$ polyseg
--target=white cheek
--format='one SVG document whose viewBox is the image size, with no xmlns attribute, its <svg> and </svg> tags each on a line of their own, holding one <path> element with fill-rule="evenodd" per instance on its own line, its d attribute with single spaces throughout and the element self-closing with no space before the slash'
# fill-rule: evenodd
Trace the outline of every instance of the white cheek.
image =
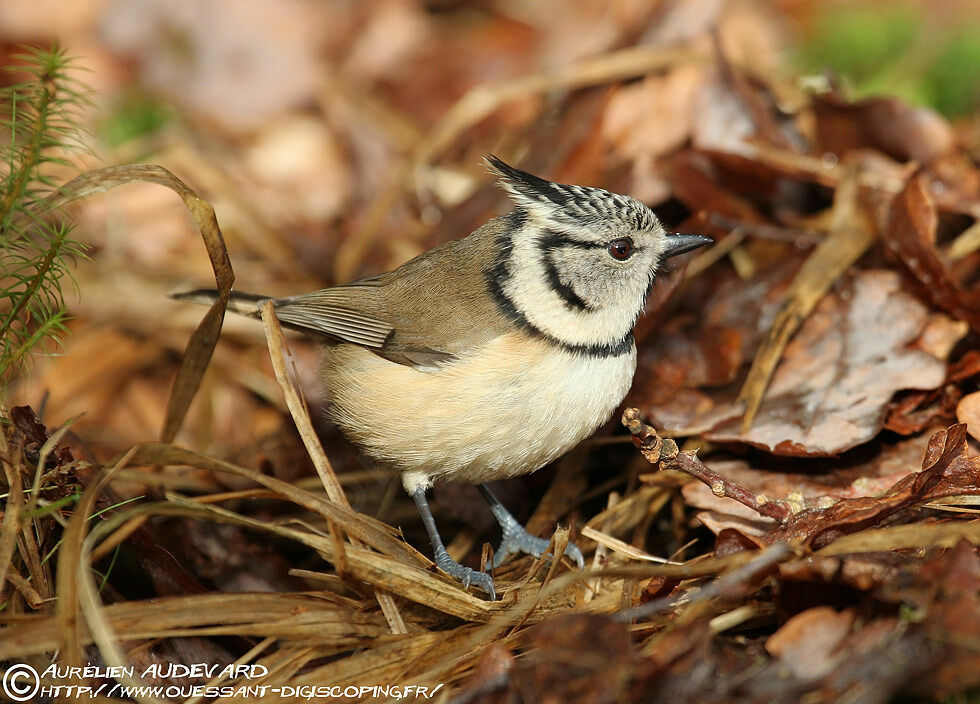
<svg viewBox="0 0 980 704">
<path fill-rule="evenodd" d="M 511 277 L 503 286 L 504 293 L 532 325 L 553 338 L 572 345 L 595 345 L 616 344 L 630 333 L 642 304 L 647 282 L 635 281 L 630 284 L 612 287 L 611 296 L 600 310 L 593 311 L 572 309 L 550 286 L 541 258 L 540 250 L 534 238 L 528 237 L 515 242 L 513 254 L 510 260 Z"/>
</svg>

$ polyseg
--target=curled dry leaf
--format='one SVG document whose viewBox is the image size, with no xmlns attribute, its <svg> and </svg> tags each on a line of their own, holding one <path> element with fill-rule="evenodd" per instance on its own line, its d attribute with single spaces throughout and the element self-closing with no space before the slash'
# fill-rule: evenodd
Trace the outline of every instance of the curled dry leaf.
<svg viewBox="0 0 980 704">
<path fill-rule="evenodd" d="M 752 427 L 744 432 L 740 429 L 741 408 L 734 402 L 730 389 L 723 389 L 714 394 L 696 392 L 691 404 L 677 403 L 662 411 L 653 408 L 653 423 L 673 433 L 703 430 L 710 441 L 746 443 L 779 455 L 831 456 L 871 440 L 881 429 L 887 403 L 897 391 L 905 389 L 935 389 L 946 379 L 944 361 L 913 346 L 928 321 L 928 310 L 902 289 L 899 276 L 891 271 L 873 270 L 851 274 L 837 292 L 825 297 L 786 348 Z"/>
<path fill-rule="evenodd" d="M 682 453 L 664 466 L 686 472 L 707 486 L 719 497 L 730 497 L 763 516 L 776 520 L 779 524 L 770 531 L 757 522 L 744 531 L 746 516 L 732 517 L 727 526 L 717 523 L 712 528 L 718 531 L 717 554 L 725 554 L 743 549 L 784 542 L 819 549 L 845 535 L 879 526 L 903 510 L 950 496 L 980 495 L 980 457 L 969 456 L 966 440 L 966 425 L 960 424 L 934 434 L 930 439 L 920 471 L 904 475 L 880 495 L 867 495 L 868 483 L 855 481 L 852 488 L 859 496 L 836 500 L 834 495 L 826 495 L 813 507 L 808 507 L 801 492 L 795 491 L 785 497 L 757 494 L 730 476 L 724 476 L 708 468 L 692 455 Z M 656 434 L 649 426 L 636 419 L 629 427 L 638 446 L 643 443 L 643 436 Z M 637 414 L 636 409 L 628 409 L 627 413 Z"/>
<path fill-rule="evenodd" d="M 753 223 L 762 223 L 764 219 L 750 201 L 731 191 L 726 184 L 721 183 L 712 160 L 707 154 L 694 150 L 684 150 L 669 160 L 675 196 L 692 211 L 703 210 L 742 222 Z"/>
<path fill-rule="evenodd" d="M 848 175 L 835 192 L 833 206 L 829 212 L 829 231 L 827 236 L 807 258 L 794 278 L 772 326 L 755 354 L 751 367 L 739 394 L 739 401 L 746 405 L 740 426 L 743 432 L 748 430 L 757 414 L 776 368 L 784 353 L 788 342 L 822 299 L 873 243 L 876 233 L 868 213 L 868 204 L 860 198 L 859 179 L 860 169 L 856 166 L 849 168 Z"/>
<path fill-rule="evenodd" d="M 980 494 L 980 457 L 969 457 L 966 439 L 966 425 L 959 424 L 933 434 L 926 450 L 921 471 L 907 476 L 897 482 L 882 496 L 845 499 L 827 508 L 808 509 L 794 515 L 774 532 L 766 536 L 766 542 L 781 540 L 800 541 L 814 548 L 821 547 L 844 535 L 877 526 L 903 509 L 943 497 Z"/>
<path fill-rule="evenodd" d="M 968 350 L 962 357 L 948 365 L 945 382 L 940 389 L 902 394 L 890 406 L 884 425 L 886 429 L 909 436 L 927 429 L 950 424 L 956 417 L 956 407 L 963 396 L 962 383 L 980 374 L 980 353 L 976 350 Z M 963 333 L 968 332 L 968 326 L 960 321 L 956 321 L 962 324 Z M 923 349 L 937 349 L 927 342 Z M 923 338 L 928 336 L 924 333 Z"/>
<path fill-rule="evenodd" d="M 892 203 L 888 232 L 885 242 L 888 252 L 901 263 L 918 284 L 921 295 L 932 304 L 956 318 L 967 322 L 974 331 L 980 331 L 980 289 L 974 287 L 967 289 L 957 283 L 936 247 L 938 216 L 935 201 L 931 194 L 925 176 L 918 174 L 908 180 L 905 187 Z"/>
<path fill-rule="evenodd" d="M 787 467 L 785 461 L 708 460 L 707 464 L 716 472 L 752 493 L 787 502 L 795 512 L 808 508 L 827 507 L 843 499 L 880 496 L 899 480 L 918 470 L 927 444 L 927 437 L 913 437 L 894 444 L 886 445 L 869 457 L 867 452 L 857 450 L 860 456 L 847 455 L 841 460 L 811 460 L 801 467 L 796 463 Z M 726 497 L 717 497 L 706 484 L 690 482 L 681 489 L 687 504 L 701 510 L 697 518 L 716 535 L 724 528 L 733 528 L 747 534 L 762 535 L 774 529 L 777 523 L 760 516 L 753 510 Z"/>
</svg>

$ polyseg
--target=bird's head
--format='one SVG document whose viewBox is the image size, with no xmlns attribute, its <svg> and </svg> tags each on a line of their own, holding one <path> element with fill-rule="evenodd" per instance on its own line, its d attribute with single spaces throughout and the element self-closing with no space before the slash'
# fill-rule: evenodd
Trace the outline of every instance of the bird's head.
<svg viewBox="0 0 980 704">
<path fill-rule="evenodd" d="M 573 346 L 601 348 L 620 344 L 630 335 L 653 281 L 667 259 L 712 242 L 707 236 L 668 233 L 651 210 L 636 199 L 597 188 L 554 183 L 509 166 L 492 155 L 486 159 L 491 169 L 501 176 L 499 183 L 511 196 L 515 203 L 510 236 L 498 258 L 497 283 L 499 290 L 527 321 L 545 334 Z"/>
</svg>

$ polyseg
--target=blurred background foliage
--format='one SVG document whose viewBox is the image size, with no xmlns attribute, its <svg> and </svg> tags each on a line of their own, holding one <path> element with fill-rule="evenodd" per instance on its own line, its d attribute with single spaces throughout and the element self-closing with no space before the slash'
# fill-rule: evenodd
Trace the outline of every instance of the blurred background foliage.
<svg viewBox="0 0 980 704">
<path fill-rule="evenodd" d="M 932 107 L 952 118 L 968 115 L 980 106 L 980 7 L 957 23 L 932 14 L 929 3 L 889 2 L 837 2 L 828 4 L 814 4 L 813 15 L 796 54 L 797 63 L 806 71 L 823 71 L 829 69 L 837 73 L 851 85 L 856 96 L 893 95 L 911 102 Z"/>
<path fill-rule="evenodd" d="M 151 136 L 164 128 L 176 118 L 175 110 L 167 102 L 143 90 L 135 89 L 126 92 L 114 100 L 100 121 L 98 132 L 101 139 L 110 147 L 117 147 L 131 140 Z"/>
</svg>

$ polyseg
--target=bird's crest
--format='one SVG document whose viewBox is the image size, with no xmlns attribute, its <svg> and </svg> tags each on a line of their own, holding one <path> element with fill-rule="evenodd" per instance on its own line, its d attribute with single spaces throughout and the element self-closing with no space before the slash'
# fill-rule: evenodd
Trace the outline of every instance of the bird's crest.
<svg viewBox="0 0 980 704">
<path fill-rule="evenodd" d="M 552 182 L 511 166 L 491 154 L 484 158 L 490 170 L 500 176 L 498 184 L 510 194 L 516 206 L 530 215 L 562 225 L 597 227 L 610 225 L 612 220 L 637 230 L 654 229 L 657 225 L 656 218 L 646 206 L 630 197 L 612 193 L 603 189 L 563 184 Z"/>
</svg>

